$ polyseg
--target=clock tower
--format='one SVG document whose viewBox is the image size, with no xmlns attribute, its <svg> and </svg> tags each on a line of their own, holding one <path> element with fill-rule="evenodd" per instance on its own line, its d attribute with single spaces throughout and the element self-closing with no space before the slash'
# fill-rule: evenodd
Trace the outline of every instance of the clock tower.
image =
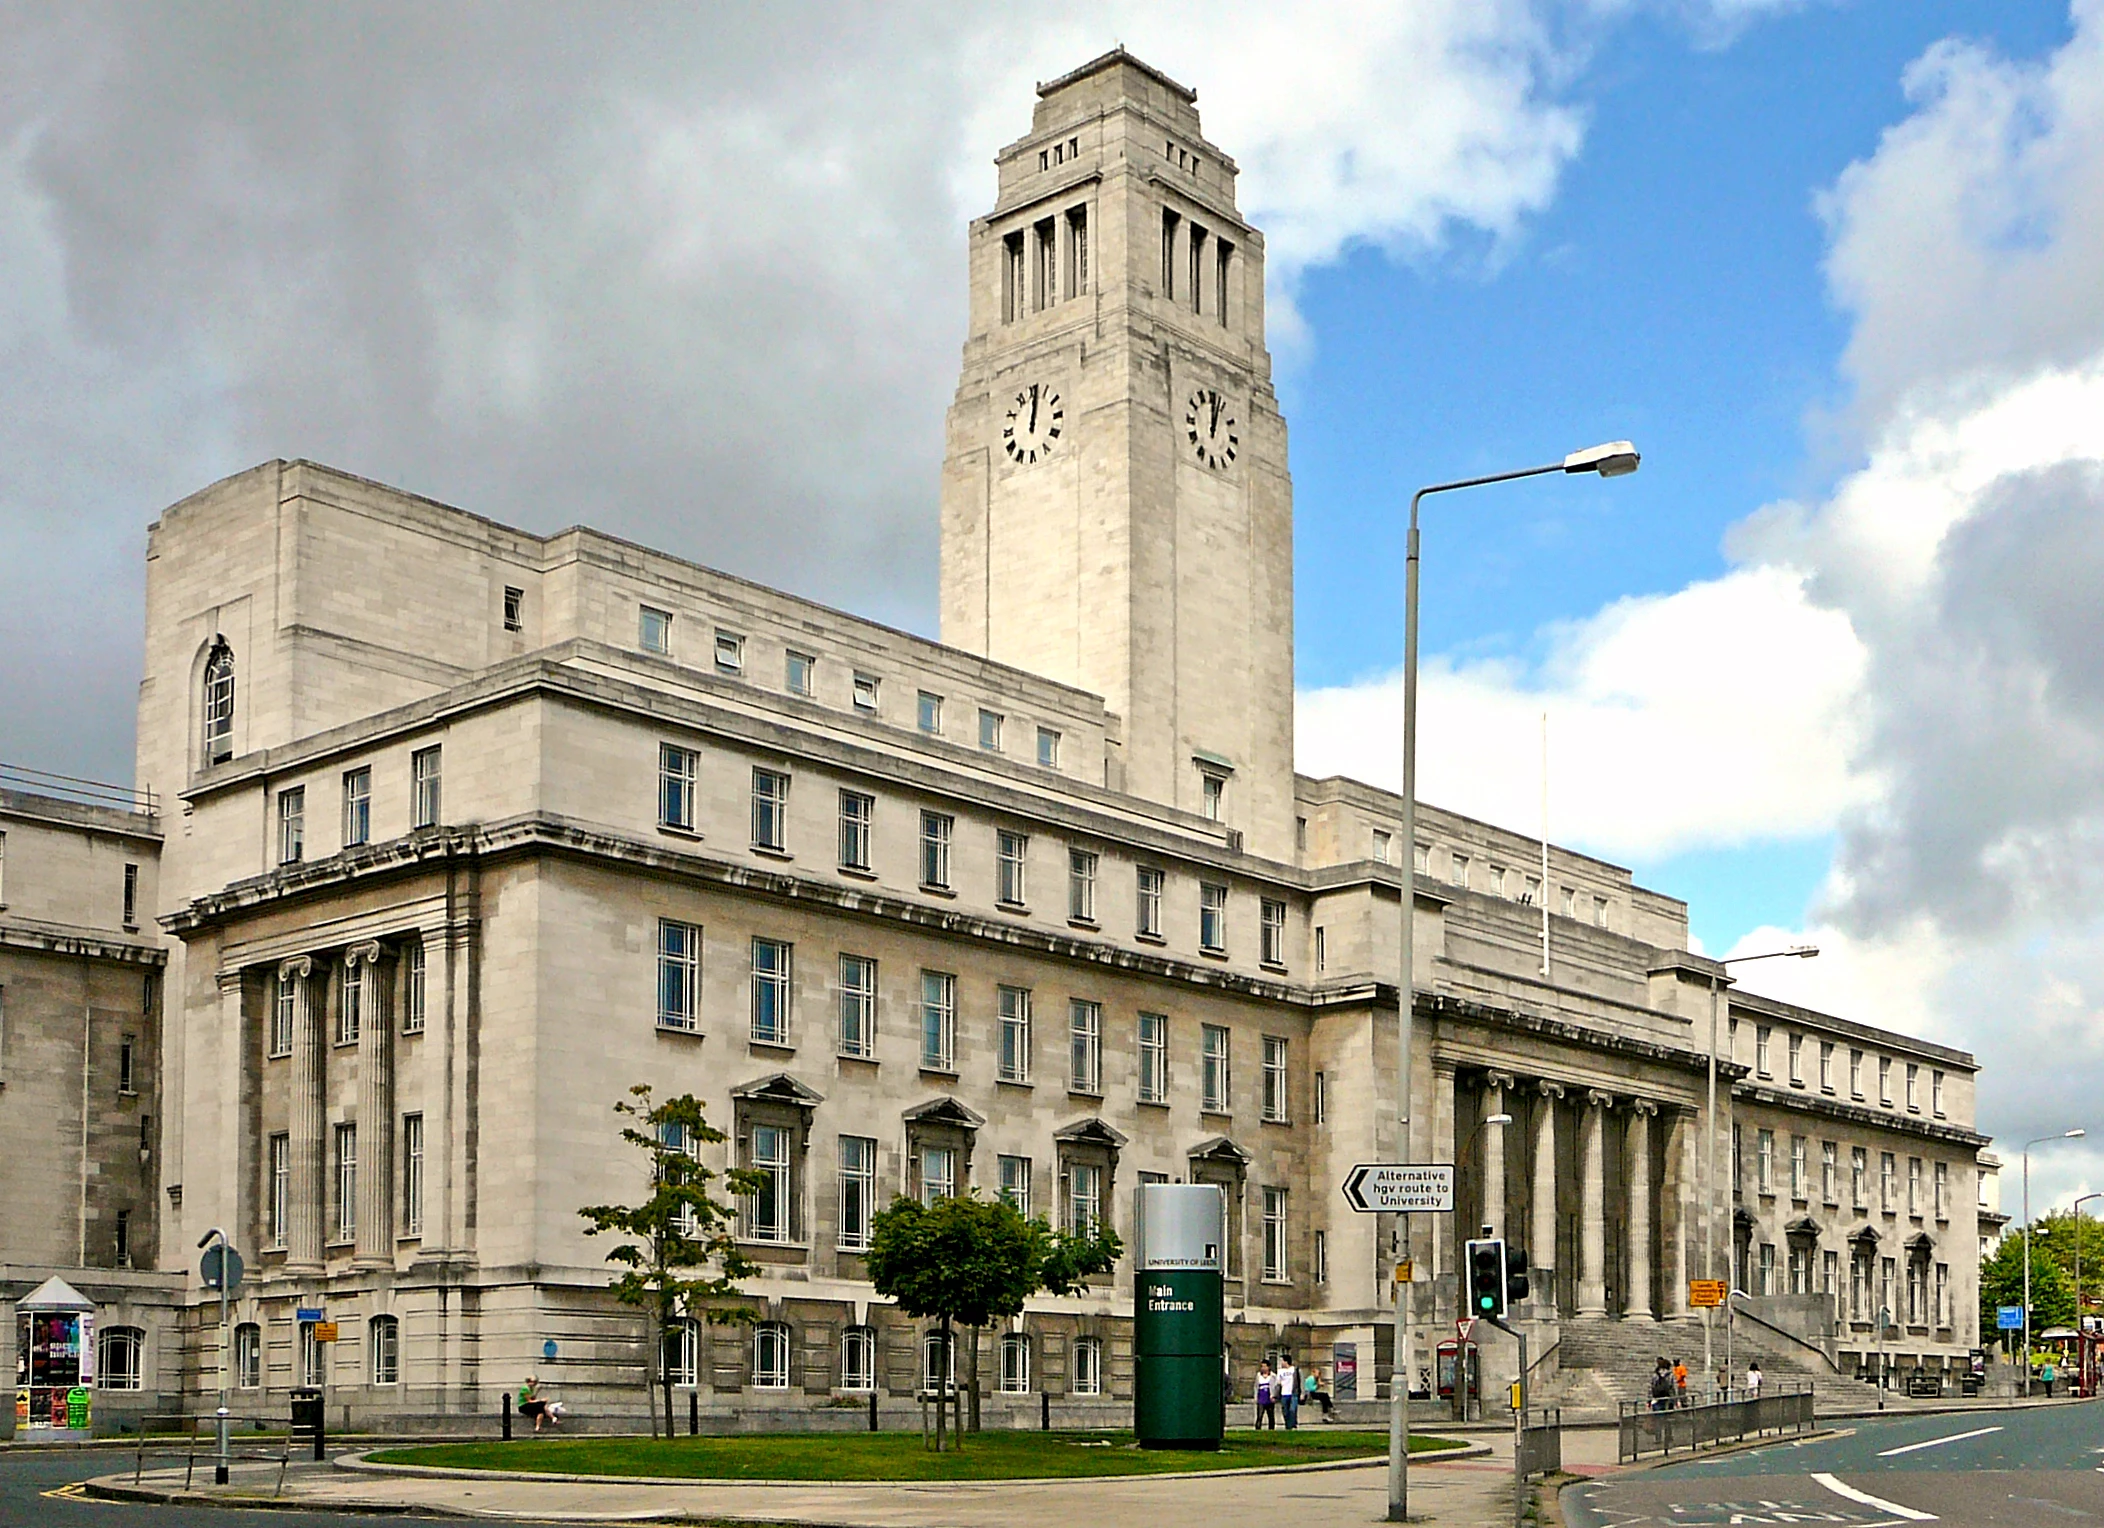
<svg viewBox="0 0 2104 1528">
<path fill-rule="evenodd" d="M 1293 860 L 1292 523 L 1285 436 L 1264 341 L 1263 237 L 1236 212 L 1234 162 L 1201 133 L 1194 93 L 1118 48 L 1039 89 L 1032 131 L 1000 152 L 997 206 L 969 228 L 970 317 L 960 383 L 948 416 L 942 499 L 942 638 L 945 643 L 1100 693 L 1123 722 L 1107 785 L 1222 822 L 1256 855 Z"/>
</svg>

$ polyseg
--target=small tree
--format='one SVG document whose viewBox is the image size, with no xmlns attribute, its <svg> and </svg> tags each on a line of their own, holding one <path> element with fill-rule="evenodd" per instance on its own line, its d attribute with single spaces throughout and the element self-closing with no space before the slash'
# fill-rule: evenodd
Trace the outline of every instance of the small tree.
<svg viewBox="0 0 2104 1528">
<path fill-rule="evenodd" d="M 656 1377 L 661 1375 L 666 1437 L 672 1435 L 672 1381 L 664 1359 L 665 1334 L 682 1307 L 714 1325 L 753 1320 L 751 1308 L 710 1303 L 740 1294 L 737 1281 L 758 1271 L 735 1244 L 735 1206 L 712 1196 L 709 1186 L 719 1178 L 729 1194 L 750 1194 L 759 1188 L 758 1174 L 738 1168 L 720 1172 L 702 1164 L 696 1154 L 700 1147 L 724 1142 L 725 1134 L 707 1124 L 701 1103 L 688 1093 L 654 1104 L 650 1084 L 637 1084 L 612 1108 L 630 1122 L 621 1129 L 622 1139 L 648 1154 L 650 1194 L 639 1204 L 586 1206 L 578 1213 L 590 1223 L 586 1235 L 614 1232 L 633 1238 L 609 1249 L 606 1259 L 627 1269 L 610 1286 L 619 1301 L 645 1310 L 649 1317 L 651 1352 L 645 1374 L 654 1437 L 658 1426 Z"/>
<path fill-rule="evenodd" d="M 2031 1301 L 2028 1326 L 2034 1335 L 2055 1325 L 2073 1325 L 2075 1311 L 2074 1288 L 2068 1272 L 2045 1248 L 2045 1239 L 2035 1228 L 2031 1246 Z M 1993 1257 L 1980 1266 L 1981 1333 L 1996 1330 L 1996 1307 L 2024 1305 L 2024 1251 L 2021 1230 L 2006 1235 Z M 2019 1339 L 2020 1333 L 2003 1331 L 2004 1345 Z M 2087 1284 L 2090 1274 L 2085 1257 L 2084 1279 Z"/>
<path fill-rule="evenodd" d="M 896 1302 L 909 1316 L 939 1319 L 944 1363 L 954 1363 L 954 1326 L 982 1328 L 994 1320 L 1020 1314 L 1028 1298 L 1043 1289 L 1064 1295 L 1084 1290 L 1088 1278 L 1111 1270 L 1124 1249 L 1117 1235 L 1105 1227 L 1080 1236 L 1052 1230 L 1043 1218 L 1027 1219 L 1005 1200 L 961 1196 L 940 1199 L 932 1207 L 902 1196 L 874 1218 L 866 1266 L 877 1293 Z M 944 1411 L 937 1406 L 936 1448 L 945 1447 Z M 959 1404 L 956 1442 L 961 1445 L 962 1417 Z"/>
</svg>

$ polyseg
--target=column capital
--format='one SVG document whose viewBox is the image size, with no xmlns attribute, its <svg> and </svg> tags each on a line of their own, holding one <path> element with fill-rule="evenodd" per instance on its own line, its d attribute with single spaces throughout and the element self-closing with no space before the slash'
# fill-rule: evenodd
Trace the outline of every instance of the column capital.
<svg viewBox="0 0 2104 1528">
<path fill-rule="evenodd" d="M 1434 1058 L 1431 1064 L 1431 1068 L 1435 1076 L 1450 1079 L 1454 1078 L 1457 1072 L 1457 1064 L 1452 1060 L 1440 1058 Z"/>
<path fill-rule="evenodd" d="M 1657 1115 L 1662 1110 L 1659 1101 L 1640 1097 L 1631 1099 L 1628 1106 L 1631 1113 L 1643 1116 Z"/>
<path fill-rule="evenodd" d="M 1549 1100 L 1557 1100 L 1565 1096 L 1566 1090 L 1565 1085 L 1556 1081 L 1543 1079 L 1536 1081 L 1535 1086 L 1542 1097 Z"/>
<path fill-rule="evenodd" d="M 346 965 L 377 964 L 383 951 L 379 941 L 375 940 L 347 946 L 343 956 Z"/>
<path fill-rule="evenodd" d="M 312 975 L 314 964 L 312 957 L 304 954 L 281 961 L 276 971 L 280 978 L 289 977 L 296 979 L 304 979 Z"/>
<path fill-rule="evenodd" d="M 1585 1091 L 1585 1101 L 1588 1106 L 1595 1109 L 1605 1109 L 1613 1106 L 1616 1101 L 1614 1095 L 1603 1090 L 1590 1088 Z"/>
<path fill-rule="evenodd" d="M 1512 1073 L 1496 1070 L 1490 1070 L 1485 1073 L 1486 1085 L 1502 1090 L 1509 1090 L 1515 1087 L 1516 1079 Z"/>
<path fill-rule="evenodd" d="M 216 973 L 216 984 L 221 993 L 237 992 L 241 987 L 244 973 L 239 967 L 229 970 L 221 970 Z"/>
</svg>

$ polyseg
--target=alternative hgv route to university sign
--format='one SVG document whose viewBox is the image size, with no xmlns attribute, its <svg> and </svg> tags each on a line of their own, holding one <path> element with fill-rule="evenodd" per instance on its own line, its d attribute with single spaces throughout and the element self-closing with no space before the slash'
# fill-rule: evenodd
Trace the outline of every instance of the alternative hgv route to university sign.
<svg viewBox="0 0 2104 1528">
<path fill-rule="evenodd" d="M 1454 1207 L 1454 1166 L 1450 1164 L 1358 1164 L 1351 1170 L 1343 1184 L 1343 1194 L 1354 1211 L 1370 1213 L 1430 1213 L 1451 1212 Z"/>
</svg>

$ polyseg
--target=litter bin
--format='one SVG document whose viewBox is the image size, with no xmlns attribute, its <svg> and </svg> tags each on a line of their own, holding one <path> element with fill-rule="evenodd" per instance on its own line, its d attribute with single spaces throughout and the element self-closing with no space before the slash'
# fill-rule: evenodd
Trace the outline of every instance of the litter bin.
<svg viewBox="0 0 2104 1528">
<path fill-rule="evenodd" d="M 291 1440 L 296 1447 L 311 1438 L 314 1459 L 319 1462 L 325 1458 L 324 1393 L 318 1388 L 301 1387 L 293 1390 L 290 1402 L 290 1422 Z"/>
</svg>

